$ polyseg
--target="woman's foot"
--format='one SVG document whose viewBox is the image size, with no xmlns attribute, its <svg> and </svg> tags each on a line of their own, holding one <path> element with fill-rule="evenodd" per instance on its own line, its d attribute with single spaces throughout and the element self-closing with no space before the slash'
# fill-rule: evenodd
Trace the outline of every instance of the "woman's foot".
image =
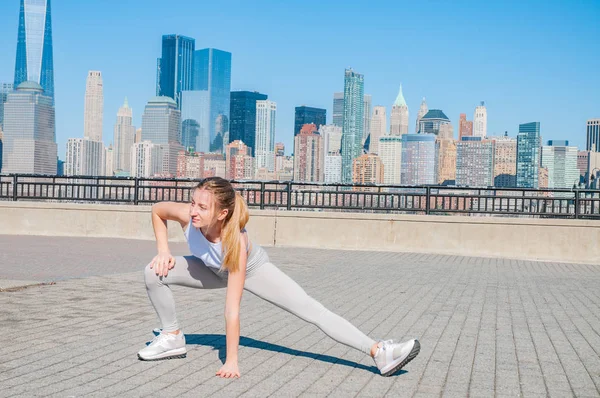
<svg viewBox="0 0 600 398">
<path fill-rule="evenodd" d="M 180 331 L 176 334 L 170 333 L 161 333 L 156 336 L 148 346 L 138 352 L 139 359 L 148 361 L 164 359 L 181 358 L 186 358 L 186 343 L 184 334 Z"/>
<path fill-rule="evenodd" d="M 420 348 L 420 344 L 416 338 L 403 343 L 394 343 L 393 340 L 381 341 L 373 358 L 378 368 L 383 376 L 390 376 L 403 367 L 418 355 Z"/>
</svg>

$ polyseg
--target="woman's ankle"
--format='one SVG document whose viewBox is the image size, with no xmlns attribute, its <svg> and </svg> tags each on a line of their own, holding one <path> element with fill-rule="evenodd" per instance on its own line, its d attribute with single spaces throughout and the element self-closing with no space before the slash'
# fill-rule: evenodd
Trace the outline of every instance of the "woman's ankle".
<svg viewBox="0 0 600 398">
<path fill-rule="evenodd" d="M 370 353 L 371 357 L 375 357 L 376 354 L 379 347 L 379 343 L 376 343 L 371 346 L 371 348 Z"/>
</svg>

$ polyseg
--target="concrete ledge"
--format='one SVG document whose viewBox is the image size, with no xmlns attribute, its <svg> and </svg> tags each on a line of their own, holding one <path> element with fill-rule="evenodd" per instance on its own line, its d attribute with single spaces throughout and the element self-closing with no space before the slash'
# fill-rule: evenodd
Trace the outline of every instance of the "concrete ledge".
<svg viewBox="0 0 600 398">
<path fill-rule="evenodd" d="M 565 262 L 590 263 L 600 263 L 600 222 L 585 220 L 531 219 L 454 216 L 437 216 L 331 213 L 280 212 L 277 216 L 276 246 L 325 247 L 335 249 L 346 249 L 429 253 Z"/>
<path fill-rule="evenodd" d="M 574 220 L 452 216 L 431 216 L 320 212 L 274 211 L 252 210 L 248 228 L 254 242 L 267 246 L 301 247 L 334 249 L 415 252 L 567 262 L 588 263 L 600 263 L 600 221 Z M 150 206 L 63 204 L 31 202 L 0 202 L 0 234 L 23 235 L 110 237 L 137 239 L 154 239 L 149 213 Z M 184 241 L 182 230 L 175 224 L 170 223 L 169 236 L 174 241 Z"/>
</svg>

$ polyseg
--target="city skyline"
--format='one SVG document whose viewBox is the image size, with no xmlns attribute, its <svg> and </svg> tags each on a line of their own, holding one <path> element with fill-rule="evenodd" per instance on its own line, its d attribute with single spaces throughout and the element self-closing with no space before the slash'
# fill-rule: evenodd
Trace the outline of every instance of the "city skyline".
<svg viewBox="0 0 600 398">
<path fill-rule="evenodd" d="M 392 39 L 386 39 L 371 47 L 363 46 L 351 52 L 350 45 L 339 40 L 325 39 L 317 46 L 311 46 L 310 51 L 319 61 L 318 65 L 297 69 L 298 57 L 275 57 L 276 51 L 254 40 L 266 30 L 276 28 L 277 12 L 283 19 L 291 18 L 290 11 L 276 10 L 262 17 L 241 4 L 230 11 L 231 22 L 240 21 L 243 14 L 259 16 L 256 29 L 240 38 L 238 27 L 231 33 L 214 29 L 217 10 L 215 5 L 203 5 L 202 10 L 184 15 L 151 0 L 139 16 L 143 26 L 125 23 L 139 9 L 134 0 L 116 17 L 119 28 L 110 30 L 100 26 L 106 18 L 113 17 L 108 6 L 100 5 L 91 13 L 87 12 L 89 5 L 66 1 L 52 4 L 54 60 L 57 112 L 57 139 L 62 159 L 67 138 L 82 136 L 83 106 L 80 100 L 87 70 L 102 70 L 105 77 L 105 113 L 103 137 L 107 146 L 111 141 L 111 125 L 124 97 L 129 96 L 134 116 L 134 125 L 140 125 L 144 104 L 154 95 L 156 75 L 156 55 L 160 53 L 160 37 L 165 34 L 178 34 L 195 37 L 198 47 L 217 47 L 233 53 L 232 90 L 247 90 L 264 92 L 278 104 L 276 141 L 284 142 L 289 151 L 293 146 L 292 126 L 295 107 L 302 105 L 325 108 L 331 115 L 333 93 L 344 89 L 339 70 L 349 66 L 365 75 L 365 91 L 373 96 L 373 104 L 390 107 L 401 81 L 409 109 L 417 110 L 422 97 L 426 97 L 430 108 L 443 109 L 458 132 L 458 114 L 465 113 L 470 117 L 479 101 L 485 101 L 489 112 L 488 135 L 499 135 L 505 131 L 516 138 L 518 124 L 538 119 L 544 126 L 544 139 L 567 139 L 582 150 L 585 145 L 585 121 L 598 116 L 599 100 L 588 88 L 600 86 L 598 74 L 593 72 L 594 58 L 599 57 L 598 44 L 591 39 L 598 36 L 598 27 L 576 24 L 577 17 L 600 14 L 599 7 L 570 6 L 565 8 L 559 4 L 547 3 L 542 13 L 533 5 L 510 4 L 508 13 L 492 3 L 479 12 L 482 18 L 472 23 L 484 29 L 480 32 L 455 26 L 442 19 L 446 5 L 441 5 L 432 17 L 439 23 L 440 31 L 422 32 L 424 41 L 436 38 L 445 43 L 458 40 L 443 52 L 484 44 L 487 51 L 477 53 L 473 66 L 461 63 L 461 68 L 451 66 L 452 62 L 430 65 L 408 64 L 398 60 L 416 54 L 418 45 L 410 44 L 398 55 L 383 51 Z M 16 54 L 19 0 L 10 0 L 0 4 L 0 15 L 4 16 L 0 34 L 4 37 L 2 51 L 6 54 Z M 544 30 L 546 37 L 523 26 L 508 32 L 500 26 L 510 19 L 511 11 L 525 18 L 534 13 L 540 24 L 552 26 L 553 31 Z M 365 26 L 372 27 L 364 36 L 365 44 L 381 29 L 369 14 L 362 16 Z M 410 5 L 406 7 L 406 25 L 394 28 L 401 32 L 415 30 L 410 15 L 416 15 L 418 7 Z M 14 73 L 13 61 L 0 65 L 0 82 L 10 82 Z M 300 35 L 288 31 L 273 43 L 278 50 L 285 42 L 300 40 Z M 564 110 L 559 117 L 551 105 L 559 95 Z M 124 35 L 137 43 L 135 47 L 116 46 Z M 72 13 L 93 16 L 73 24 Z M 526 50 L 534 57 L 531 63 L 521 63 Z M 465 6 L 452 4 L 452 13 L 465 12 Z M 286 55 L 301 48 L 301 44 L 284 48 Z M 411 112 L 408 126 L 414 126 L 417 112 Z M 191 22 L 202 14 L 203 28 Z M 333 12 L 334 4 L 325 7 L 325 16 Z M 395 13 L 393 6 L 389 17 L 384 15 L 384 26 Z M 327 31 L 341 27 L 339 22 L 327 27 Z M 377 63 L 368 61 L 377 51 Z M 78 49 L 77 57 L 69 52 L 72 47 Z M 556 38 L 551 50 L 546 41 L 552 42 L 552 37 Z M 521 90 L 530 94 L 519 99 Z M 319 37 L 328 38 L 327 32 L 320 32 Z M 582 40 L 560 40 L 574 36 Z M 443 37 L 438 33 L 443 30 L 448 34 Z M 485 41 L 486 33 L 493 39 Z"/>
</svg>

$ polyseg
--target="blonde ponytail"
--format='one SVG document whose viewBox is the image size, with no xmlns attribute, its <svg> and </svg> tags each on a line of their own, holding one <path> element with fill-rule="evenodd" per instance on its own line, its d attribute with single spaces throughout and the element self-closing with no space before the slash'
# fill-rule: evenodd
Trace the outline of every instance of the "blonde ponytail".
<svg viewBox="0 0 600 398">
<path fill-rule="evenodd" d="M 222 267 L 222 269 L 227 270 L 229 272 L 237 272 L 239 269 L 241 232 L 246 225 L 249 219 L 249 214 L 247 206 L 244 200 L 239 192 L 235 192 L 235 204 L 233 210 L 225 220 L 221 237 L 224 256 Z"/>
</svg>

